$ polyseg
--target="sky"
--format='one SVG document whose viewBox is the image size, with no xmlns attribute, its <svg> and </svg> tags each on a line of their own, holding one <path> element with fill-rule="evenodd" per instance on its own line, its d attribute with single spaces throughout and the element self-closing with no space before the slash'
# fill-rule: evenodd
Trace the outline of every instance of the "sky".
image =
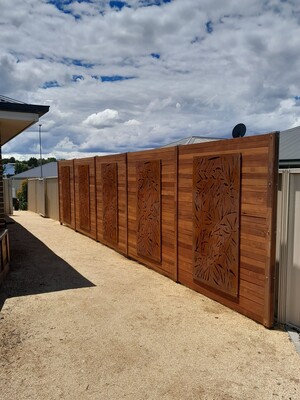
<svg viewBox="0 0 300 400">
<path fill-rule="evenodd" d="M 31 104 L 50 105 L 50 111 L 39 121 L 42 125 L 42 152 L 44 157 L 74 158 L 155 148 L 192 135 L 208 137 L 230 137 L 234 126 L 242 121 L 247 127 L 246 135 L 258 134 L 300 126 L 300 2 L 296 0 L 133 0 L 116 1 L 96 0 L 0 0 L 0 94 Z M 2 147 L 3 157 L 14 156 L 21 159 L 39 155 L 38 125 L 35 125 Z"/>
</svg>

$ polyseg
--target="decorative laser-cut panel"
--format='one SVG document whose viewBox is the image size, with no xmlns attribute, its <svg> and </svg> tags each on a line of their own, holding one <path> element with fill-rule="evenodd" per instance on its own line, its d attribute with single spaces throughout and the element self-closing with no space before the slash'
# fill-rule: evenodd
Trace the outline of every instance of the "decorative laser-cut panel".
<svg viewBox="0 0 300 400">
<path fill-rule="evenodd" d="M 193 234 L 194 263 L 193 268 L 193 275 L 194 279 L 235 297 L 238 297 L 239 255 L 239 226 L 240 204 L 240 154 L 203 157 L 195 157 L 193 161 L 193 211 L 194 215 Z"/>
<path fill-rule="evenodd" d="M 70 174 L 70 167 L 68 166 L 62 166 L 60 172 L 61 179 L 62 197 L 62 216 L 63 220 L 62 222 L 69 224 L 71 224 L 71 195 Z"/>
<path fill-rule="evenodd" d="M 84 230 L 89 232 L 91 228 L 90 223 L 90 182 L 89 165 L 78 165 L 78 176 L 79 210 L 79 220 L 80 228 Z"/>
<path fill-rule="evenodd" d="M 118 241 L 118 176 L 117 163 L 110 163 L 101 165 L 102 179 L 102 185 L 103 207 L 103 238 L 107 241 L 117 245 Z"/>
<path fill-rule="evenodd" d="M 156 161 L 138 162 L 136 164 L 137 188 L 137 254 L 157 262 L 161 262 L 161 169 L 160 160 L 154 160 Z"/>
</svg>

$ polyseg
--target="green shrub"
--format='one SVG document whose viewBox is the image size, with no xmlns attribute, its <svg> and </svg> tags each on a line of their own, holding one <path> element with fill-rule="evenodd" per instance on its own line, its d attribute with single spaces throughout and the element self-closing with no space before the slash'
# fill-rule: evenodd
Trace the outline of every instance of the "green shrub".
<svg viewBox="0 0 300 400">
<path fill-rule="evenodd" d="M 27 203 L 28 199 L 27 195 L 28 191 L 28 184 L 27 180 L 24 180 L 21 185 L 20 191 L 19 189 L 17 192 L 17 198 L 19 201 L 19 206 L 20 210 L 27 210 Z"/>
</svg>

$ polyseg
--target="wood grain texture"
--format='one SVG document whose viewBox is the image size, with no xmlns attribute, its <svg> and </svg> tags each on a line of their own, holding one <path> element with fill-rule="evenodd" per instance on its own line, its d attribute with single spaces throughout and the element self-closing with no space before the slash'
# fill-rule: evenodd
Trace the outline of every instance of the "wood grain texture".
<svg viewBox="0 0 300 400">
<path fill-rule="evenodd" d="M 166 276 L 183 284 L 269 327 L 274 324 L 276 206 L 278 166 L 278 133 L 160 149 L 155 150 L 69 161 L 59 161 L 60 215 L 62 216 L 64 207 L 61 166 L 70 166 L 71 220 L 69 226 L 114 248 L 118 251 Z M 103 195 L 103 171 L 102 164 L 117 163 L 118 223 L 118 239 L 116 244 L 105 239 L 103 205 L 108 202 Z M 80 224 L 79 165 L 88 165 L 89 179 L 90 219 L 90 231 L 82 230 Z M 213 176 L 208 158 L 216 157 L 230 165 L 235 165 L 237 159 L 241 157 L 241 163 L 227 173 L 227 177 L 214 185 L 212 190 L 208 191 L 209 179 L 198 180 L 200 174 L 207 173 L 209 177 Z M 202 279 L 199 265 L 206 260 L 212 248 L 212 262 L 223 253 L 224 257 L 221 261 L 222 271 L 213 273 L 208 279 Z M 209 213 L 201 215 L 202 194 L 207 192 L 207 200 L 212 204 L 215 227 L 219 223 L 222 234 L 218 235 L 218 229 L 211 230 L 209 235 Z M 202 166 L 194 178 L 194 157 L 205 160 L 206 166 Z M 147 237 L 160 243 L 161 248 L 149 246 Z M 219 207 L 218 198 L 226 197 L 225 203 L 232 206 Z M 148 231 L 139 227 L 139 221 L 153 227 Z M 158 238 L 157 223 L 159 213 L 161 223 L 160 228 L 161 236 Z M 234 186 L 228 191 L 220 187 L 226 183 Z M 201 222 L 204 217 L 205 226 L 195 224 L 195 218 Z M 226 247 L 226 240 L 239 245 Z M 144 169 L 147 162 L 151 172 L 147 174 Z M 160 178 L 160 195 L 156 189 Z M 240 192 L 238 192 L 238 176 L 240 180 Z M 236 202 L 240 195 L 239 210 Z M 158 196 L 160 196 L 160 204 L 158 213 Z M 143 183 L 152 180 L 151 185 Z M 155 215 L 152 221 L 148 215 Z M 227 278 L 232 273 L 234 278 Z M 140 243 L 147 243 L 146 247 Z M 150 258 L 149 253 L 155 256 Z"/>
<path fill-rule="evenodd" d="M 74 160 L 63 160 L 58 162 L 59 193 L 59 211 L 60 223 L 64 224 L 76 230 L 75 209 L 75 198 L 74 175 Z"/>
<path fill-rule="evenodd" d="M 69 224 L 71 224 L 71 192 L 70 171 L 70 166 L 62 166 L 61 169 L 60 176 L 61 174 L 62 189 L 62 193 L 61 193 L 63 201 L 62 206 L 62 222 Z"/>
<path fill-rule="evenodd" d="M 127 154 L 128 201 L 128 256 L 140 262 L 160 273 L 174 280 L 177 280 L 177 231 L 176 227 L 177 219 L 177 148 L 168 148 L 130 153 Z M 161 238 L 161 256 L 159 261 L 144 256 L 138 253 L 137 235 L 138 223 L 138 201 L 137 168 L 137 163 L 141 162 L 143 164 L 150 161 L 154 161 L 160 164 L 160 192 Z"/>
<path fill-rule="evenodd" d="M 95 170 L 95 158 L 91 157 L 92 158 L 78 159 L 74 160 L 74 176 L 75 198 L 75 210 L 76 230 L 96 240 L 97 225 L 96 206 Z"/>
<path fill-rule="evenodd" d="M 101 165 L 102 169 L 102 176 L 103 184 L 102 182 L 103 205 L 103 238 L 108 242 L 114 244 L 118 244 L 118 180 L 117 163 L 107 163 Z"/>
<path fill-rule="evenodd" d="M 79 208 L 79 228 L 88 232 L 89 232 L 91 228 L 90 215 L 90 189 L 89 191 L 90 182 L 89 165 L 78 165 L 78 176 Z"/>
<path fill-rule="evenodd" d="M 139 256 L 151 259 L 157 262 L 161 262 L 161 177 L 160 160 L 151 160 L 153 161 L 137 162 L 136 166 L 137 186 L 137 252 Z"/>
<path fill-rule="evenodd" d="M 179 282 L 269 327 L 274 323 L 274 297 L 273 282 L 275 262 L 274 257 L 275 239 L 270 236 L 276 225 L 274 204 L 277 195 L 276 180 L 278 169 L 278 134 L 272 134 L 184 146 L 179 146 L 178 189 L 178 278 Z M 213 287 L 194 279 L 193 247 L 191 244 L 193 240 L 193 180 L 192 169 L 194 157 L 203 157 L 232 155 L 241 154 L 241 166 L 240 171 L 241 181 L 240 202 L 239 259 L 238 296 L 234 297 Z"/>
<path fill-rule="evenodd" d="M 240 154 L 235 155 L 194 157 L 193 162 L 193 255 L 194 262 L 193 271 L 194 279 L 235 297 L 238 297 L 239 255 L 239 222 L 240 180 Z"/>
<path fill-rule="evenodd" d="M 97 239 L 98 241 L 111 247 L 121 253 L 127 255 L 127 154 L 118 154 L 95 158 L 96 173 L 95 171 L 96 189 L 97 225 Z M 113 225 L 117 221 L 117 230 L 113 233 L 115 240 L 110 239 L 112 233 L 108 236 L 105 232 L 105 217 L 108 213 Z M 110 179 L 103 178 L 103 172 L 107 169 L 103 167 L 108 165 L 115 165 L 110 169 L 113 169 L 112 174 L 117 176 L 112 179 L 112 186 L 114 189 L 108 187 Z M 104 212 L 104 209 L 108 204 L 110 198 L 113 204 L 113 208 Z M 106 199 L 104 193 L 108 194 Z M 114 192 L 116 188 L 117 193 Z M 114 214 L 116 210 L 117 215 Z"/>
</svg>

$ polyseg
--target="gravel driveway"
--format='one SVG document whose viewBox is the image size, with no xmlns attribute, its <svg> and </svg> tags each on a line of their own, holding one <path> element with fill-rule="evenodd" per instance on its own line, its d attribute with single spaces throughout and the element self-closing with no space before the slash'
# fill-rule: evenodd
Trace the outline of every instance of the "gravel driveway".
<svg viewBox="0 0 300 400">
<path fill-rule="evenodd" d="M 50 219 L 45 219 L 33 213 L 17 211 L 9 225 L 12 253 L 11 272 L 0 292 L 0 338 L 0 399 L 10 400 L 95 399 L 179 399 L 300 399 L 300 358 L 285 331 L 269 330 L 227 308 L 132 261 L 127 259 L 110 249 Z"/>
</svg>

